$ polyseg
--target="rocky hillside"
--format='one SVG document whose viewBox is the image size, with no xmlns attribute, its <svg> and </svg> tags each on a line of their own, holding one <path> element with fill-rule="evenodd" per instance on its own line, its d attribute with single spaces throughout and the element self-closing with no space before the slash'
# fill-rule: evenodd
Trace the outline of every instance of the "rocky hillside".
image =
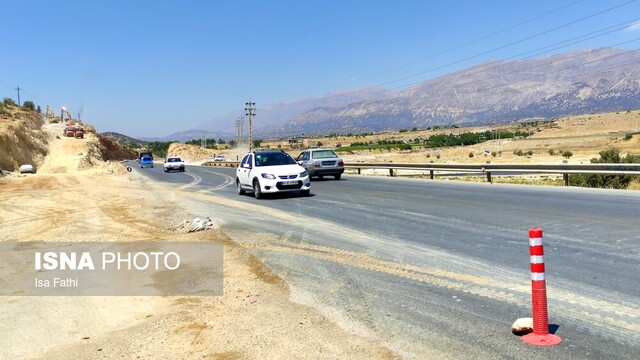
<svg viewBox="0 0 640 360">
<path fill-rule="evenodd" d="M 100 134 L 103 137 L 120 144 L 126 147 L 128 147 L 132 145 L 137 146 L 142 145 L 146 145 L 148 142 L 130 137 L 129 136 L 114 132 L 105 132 Z"/>
<path fill-rule="evenodd" d="M 25 164 L 30 164 L 36 167 L 41 164 L 48 150 L 47 143 L 47 138 L 40 129 L 44 122 L 40 114 L 12 105 L 0 104 L 0 170 L 7 171 L 14 171 L 18 170 L 19 166 Z"/>
<path fill-rule="evenodd" d="M 501 61 L 487 63 L 424 82 L 393 95 L 377 100 L 356 102 L 342 108 L 328 107 L 318 107 L 299 115 L 273 132 L 280 133 L 314 133 L 343 132 L 421 127 L 436 125 L 502 123 L 529 118 L 550 118 L 574 114 L 603 112 L 640 108 L 640 51 L 627 51 L 616 49 L 597 49 L 511 62 Z"/>
<path fill-rule="evenodd" d="M 65 125 L 60 123 L 56 124 L 45 124 L 42 114 L 13 105 L 2 104 L 0 110 L 0 170 L 11 172 L 17 171 L 20 165 L 31 164 L 38 170 L 43 169 L 56 174 L 63 171 L 103 166 L 105 162 L 137 158 L 136 152 L 96 133 L 92 126 L 84 123 L 85 133 L 85 139 L 66 138 L 62 136 Z"/>
</svg>

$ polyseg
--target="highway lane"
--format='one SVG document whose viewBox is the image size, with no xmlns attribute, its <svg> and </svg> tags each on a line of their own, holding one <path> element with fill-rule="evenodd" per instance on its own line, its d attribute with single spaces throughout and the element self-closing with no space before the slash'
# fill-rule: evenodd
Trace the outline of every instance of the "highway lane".
<svg viewBox="0 0 640 360">
<path fill-rule="evenodd" d="M 165 174 L 159 169 L 145 169 L 142 173 L 161 183 L 186 190 L 191 194 L 189 208 L 203 216 L 208 211 L 223 222 L 222 229 L 236 240 L 252 248 L 292 285 L 292 296 L 298 301 L 314 306 L 345 327 L 377 337 L 408 357 L 455 348 L 459 356 L 473 350 L 480 358 L 511 357 L 524 351 L 535 356 L 543 356 L 536 350 L 523 346 L 504 334 L 512 320 L 529 314 L 527 228 L 538 225 L 544 229 L 549 283 L 551 321 L 560 324 L 559 334 L 566 342 L 551 353 L 557 356 L 576 358 L 599 358 L 611 353 L 620 358 L 633 358 L 640 347 L 637 339 L 639 294 L 638 285 L 639 256 L 638 193 L 634 192 L 564 188 L 552 188 L 347 176 L 341 181 L 315 181 L 309 199 L 287 196 L 258 201 L 248 196 L 238 196 L 233 185 L 234 169 L 188 167 L 188 173 Z"/>
</svg>

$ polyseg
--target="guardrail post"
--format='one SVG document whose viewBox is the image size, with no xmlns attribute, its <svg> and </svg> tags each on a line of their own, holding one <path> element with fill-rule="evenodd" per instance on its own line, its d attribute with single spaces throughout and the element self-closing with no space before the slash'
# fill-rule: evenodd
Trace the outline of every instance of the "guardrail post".
<svg viewBox="0 0 640 360">
<path fill-rule="evenodd" d="M 394 177 L 394 173 L 393 169 L 389 169 L 389 175 L 390 177 Z"/>
<path fill-rule="evenodd" d="M 430 179 L 433 180 L 434 178 L 434 170 L 430 170 Z"/>
<path fill-rule="evenodd" d="M 492 181 L 491 172 L 488 172 L 486 173 L 487 177 L 487 181 L 490 183 L 492 183 Z"/>
<path fill-rule="evenodd" d="M 532 295 L 533 332 L 522 337 L 522 341 L 529 344 L 539 346 L 554 346 L 561 343 L 562 339 L 554 334 L 550 334 L 548 328 L 548 321 L 547 302 L 543 244 L 543 233 L 541 228 L 531 228 L 529 231 L 531 279 Z"/>
<path fill-rule="evenodd" d="M 357 169 L 358 175 L 361 175 L 361 168 L 359 168 Z"/>
<path fill-rule="evenodd" d="M 564 186 L 568 186 L 570 185 L 569 182 L 569 174 L 565 173 L 563 175 Z"/>
</svg>

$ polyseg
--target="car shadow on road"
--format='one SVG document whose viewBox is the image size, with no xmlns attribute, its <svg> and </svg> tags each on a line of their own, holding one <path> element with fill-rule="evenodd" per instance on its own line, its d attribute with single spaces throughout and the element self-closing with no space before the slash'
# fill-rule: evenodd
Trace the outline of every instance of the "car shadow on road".
<svg viewBox="0 0 640 360">
<path fill-rule="evenodd" d="M 263 194 L 261 200 L 271 201 L 284 200 L 295 198 L 311 198 L 316 196 L 315 194 L 311 193 L 309 195 L 305 196 L 295 192 L 287 192 L 287 193 L 265 194 Z M 253 193 L 248 193 L 243 196 L 253 197 Z"/>
</svg>

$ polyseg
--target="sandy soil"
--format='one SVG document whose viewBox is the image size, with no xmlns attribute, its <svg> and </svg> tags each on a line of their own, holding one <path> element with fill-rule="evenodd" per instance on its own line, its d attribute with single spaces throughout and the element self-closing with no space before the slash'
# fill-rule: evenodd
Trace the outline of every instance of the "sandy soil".
<svg viewBox="0 0 640 360">
<path fill-rule="evenodd" d="M 50 152 L 38 174 L 0 179 L 0 241 L 160 241 L 179 240 L 224 242 L 224 295 L 216 297 L 0 297 L 0 358 L 90 359 L 97 358 L 187 359 L 195 358 L 218 359 L 240 359 L 395 358 L 394 354 L 370 340 L 347 333 L 311 308 L 291 302 L 288 285 L 247 250 L 231 241 L 217 229 L 188 234 L 175 231 L 173 225 L 196 216 L 209 216 L 215 221 L 213 214 L 189 214 L 182 209 L 177 191 L 160 188 L 125 170 L 123 164 L 93 162 L 89 168 L 81 163 L 91 151 L 92 140 L 54 139 L 50 143 Z"/>
</svg>

